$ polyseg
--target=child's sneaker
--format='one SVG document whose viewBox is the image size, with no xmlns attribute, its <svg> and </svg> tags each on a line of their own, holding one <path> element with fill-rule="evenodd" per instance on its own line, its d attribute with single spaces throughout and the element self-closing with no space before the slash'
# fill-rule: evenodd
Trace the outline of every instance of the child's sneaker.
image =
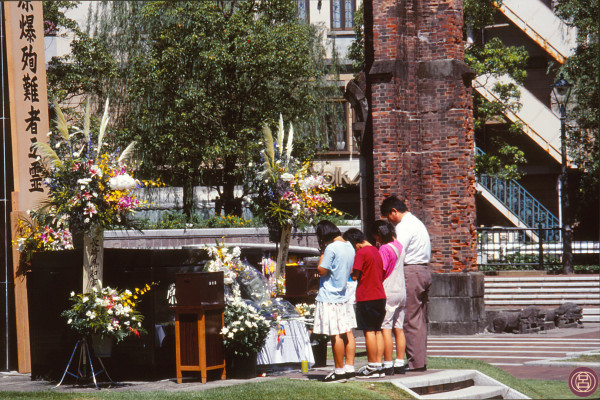
<svg viewBox="0 0 600 400">
<path fill-rule="evenodd" d="M 395 371 L 393 365 L 392 367 L 384 368 L 383 367 L 381 375 L 380 377 L 391 376 L 393 376 Z"/>
<path fill-rule="evenodd" d="M 348 372 L 346 371 L 344 375 L 345 375 L 346 379 L 349 380 L 353 378 L 357 375 L 356 371 Z"/>
<path fill-rule="evenodd" d="M 378 378 L 381 376 L 381 372 L 382 372 L 381 368 L 377 368 L 367 365 L 360 368 L 356 375 L 356 377 L 360 379 L 373 378 Z"/>
<path fill-rule="evenodd" d="M 342 374 L 338 374 L 334 371 L 333 371 L 325 377 L 323 381 L 327 383 L 332 382 L 345 382 L 347 379 L 347 375 L 346 373 Z"/>
</svg>

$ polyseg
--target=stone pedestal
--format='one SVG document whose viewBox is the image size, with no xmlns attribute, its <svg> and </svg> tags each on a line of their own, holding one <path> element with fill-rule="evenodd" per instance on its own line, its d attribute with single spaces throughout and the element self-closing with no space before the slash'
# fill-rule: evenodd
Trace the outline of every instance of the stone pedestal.
<svg viewBox="0 0 600 400">
<path fill-rule="evenodd" d="M 463 335 L 475 334 L 483 331 L 486 325 L 486 316 L 484 302 L 484 274 L 479 272 L 470 272 L 466 273 L 432 273 L 432 283 L 429 294 L 428 315 L 428 322 L 429 334 L 434 335 L 454 334 Z"/>
</svg>

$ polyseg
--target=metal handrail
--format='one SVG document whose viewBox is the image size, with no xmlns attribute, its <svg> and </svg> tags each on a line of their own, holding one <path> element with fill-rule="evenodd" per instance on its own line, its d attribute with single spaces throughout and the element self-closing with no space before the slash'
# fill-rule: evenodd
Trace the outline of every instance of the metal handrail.
<svg viewBox="0 0 600 400">
<path fill-rule="evenodd" d="M 477 175 L 477 182 L 487 190 L 500 202 L 508 209 L 526 226 L 530 228 L 537 228 L 539 223 L 546 228 L 551 228 L 560 226 L 558 218 L 555 216 L 542 204 L 522 186 L 514 180 L 494 177 L 481 173 Z M 479 148 L 476 148 L 476 155 L 483 155 L 486 153 Z"/>
</svg>

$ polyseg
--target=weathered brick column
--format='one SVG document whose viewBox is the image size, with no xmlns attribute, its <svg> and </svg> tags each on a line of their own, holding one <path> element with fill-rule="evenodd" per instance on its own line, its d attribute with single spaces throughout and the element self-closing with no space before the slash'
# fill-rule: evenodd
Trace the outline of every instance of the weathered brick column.
<svg viewBox="0 0 600 400">
<path fill-rule="evenodd" d="M 474 145 L 472 122 L 472 97 L 470 81 L 473 77 L 472 71 L 464 64 L 464 52 L 462 36 L 463 17 L 461 0 L 372 0 L 373 24 L 373 61 L 368 78 L 371 90 L 375 215 L 379 218 L 379 206 L 385 195 L 396 194 L 407 201 L 408 208 L 426 224 L 432 239 L 432 270 L 452 270 L 476 268 Z"/>
</svg>

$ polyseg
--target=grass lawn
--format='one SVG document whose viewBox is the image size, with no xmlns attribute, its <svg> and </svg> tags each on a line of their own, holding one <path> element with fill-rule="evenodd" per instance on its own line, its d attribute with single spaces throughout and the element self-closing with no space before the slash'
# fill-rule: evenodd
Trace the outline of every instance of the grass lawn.
<svg viewBox="0 0 600 400">
<path fill-rule="evenodd" d="M 390 383 L 382 382 L 352 382 L 336 384 L 282 378 L 264 382 L 258 382 L 192 392 L 173 392 L 101 391 L 93 393 L 24 392 L 0 392 L 2 399 L 62 399 L 134 400 L 161 399 L 172 400 L 197 399 L 208 400 L 255 399 L 265 400 L 270 399 L 302 400 L 319 399 L 411 399 L 412 397 Z"/>
<path fill-rule="evenodd" d="M 578 356 L 578 357 L 566 360 L 562 360 L 560 361 L 579 362 L 600 362 L 600 354 L 586 354 Z"/>
</svg>

